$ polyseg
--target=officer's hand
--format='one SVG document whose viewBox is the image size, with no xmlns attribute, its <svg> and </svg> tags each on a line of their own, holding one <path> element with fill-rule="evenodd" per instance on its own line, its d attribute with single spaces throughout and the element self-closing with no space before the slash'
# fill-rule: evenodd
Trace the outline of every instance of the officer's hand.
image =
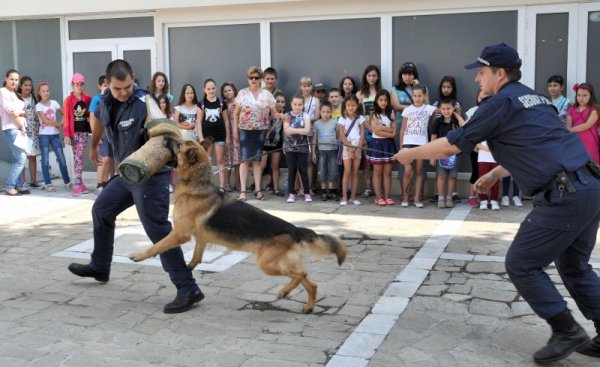
<svg viewBox="0 0 600 367">
<path fill-rule="evenodd" d="M 97 166 L 102 166 L 102 159 L 99 154 L 99 147 L 97 146 L 91 146 L 90 151 L 90 160 Z"/>
<path fill-rule="evenodd" d="M 490 190 L 493 185 L 498 181 L 498 178 L 491 172 L 482 176 L 478 179 L 474 185 L 474 189 L 479 193 L 483 194 L 487 194 Z"/>
<path fill-rule="evenodd" d="M 404 165 L 408 165 L 411 164 L 414 159 L 409 156 L 410 151 L 411 150 L 407 148 L 403 148 L 397 153 L 393 156 L 397 161 Z"/>
</svg>

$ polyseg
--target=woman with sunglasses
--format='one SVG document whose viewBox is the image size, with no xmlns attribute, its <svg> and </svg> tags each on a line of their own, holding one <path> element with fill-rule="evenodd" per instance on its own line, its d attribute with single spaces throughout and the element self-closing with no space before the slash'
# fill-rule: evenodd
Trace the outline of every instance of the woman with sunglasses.
<svg viewBox="0 0 600 367">
<path fill-rule="evenodd" d="M 234 112 L 233 136 L 235 143 L 239 141 L 241 152 L 240 179 L 240 193 L 239 200 L 246 201 L 246 189 L 249 161 L 251 161 L 255 188 L 255 199 L 264 200 L 264 196 L 261 190 L 261 182 L 262 172 L 260 163 L 267 130 L 269 126 L 269 115 L 274 119 L 286 119 L 286 115 L 277 113 L 275 106 L 275 99 L 271 93 L 261 88 L 261 83 L 263 76 L 263 72 L 259 67 L 251 66 L 247 71 L 249 87 L 240 90 L 235 100 L 236 104 Z"/>
</svg>

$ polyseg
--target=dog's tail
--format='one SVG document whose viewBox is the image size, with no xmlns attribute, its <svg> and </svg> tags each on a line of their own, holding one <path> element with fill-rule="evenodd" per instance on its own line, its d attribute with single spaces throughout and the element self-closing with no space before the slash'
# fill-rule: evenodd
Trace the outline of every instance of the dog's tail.
<svg viewBox="0 0 600 367">
<path fill-rule="evenodd" d="M 301 241 L 307 245 L 310 252 L 318 256 L 326 256 L 330 254 L 335 254 L 339 265 L 340 265 L 345 261 L 347 253 L 346 245 L 338 238 L 327 234 L 318 234 L 308 228 L 299 227 L 298 232 Z"/>
</svg>

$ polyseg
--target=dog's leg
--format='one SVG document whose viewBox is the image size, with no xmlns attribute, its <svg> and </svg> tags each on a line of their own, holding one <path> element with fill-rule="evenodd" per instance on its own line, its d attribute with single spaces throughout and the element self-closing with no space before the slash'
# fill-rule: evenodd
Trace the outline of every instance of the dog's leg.
<svg viewBox="0 0 600 367">
<path fill-rule="evenodd" d="M 285 297 L 302 282 L 306 276 L 306 272 L 294 272 L 290 271 L 289 273 L 285 274 L 280 274 L 282 275 L 286 275 L 290 277 L 291 277 L 291 281 L 280 290 L 277 295 L 277 299 L 280 299 Z"/>
<path fill-rule="evenodd" d="M 256 251 L 257 260 L 256 261 L 258 267 L 267 275 L 279 275 L 291 277 L 291 281 L 278 292 L 277 299 L 285 297 L 300 284 L 302 283 L 308 294 L 308 301 L 303 307 L 303 312 L 308 313 L 313 311 L 316 300 L 316 294 L 317 284 L 311 279 L 309 279 L 303 265 L 303 258 L 300 245 L 299 247 L 290 236 L 278 236 L 271 245 L 262 247 Z"/>
<path fill-rule="evenodd" d="M 190 236 L 184 236 L 180 235 L 178 230 L 174 229 L 173 231 L 157 243 L 151 246 L 146 250 L 142 252 L 129 254 L 129 258 L 134 261 L 138 262 L 148 258 L 153 257 L 172 248 L 176 247 L 190 240 Z"/>
<path fill-rule="evenodd" d="M 207 244 L 206 242 L 202 240 L 197 236 L 196 239 L 196 244 L 195 244 L 193 256 L 190 262 L 188 263 L 187 268 L 190 270 L 192 270 L 202 261 L 203 253 L 205 249 Z"/>
<path fill-rule="evenodd" d="M 314 308 L 316 301 L 317 289 L 317 285 L 315 281 L 314 281 L 305 273 L 306 275 L 302 282 L 302 284 L 306 290 L 308 294 L 308 301 L 303 307 L 303 312 L 308 313 L 312 312 Z"/>
</svg>

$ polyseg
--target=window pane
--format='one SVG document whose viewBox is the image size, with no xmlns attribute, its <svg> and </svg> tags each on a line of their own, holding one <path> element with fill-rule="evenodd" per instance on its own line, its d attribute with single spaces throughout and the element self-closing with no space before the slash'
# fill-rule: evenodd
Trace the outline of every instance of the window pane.
<svg viewBox="0 0 600 367">
<path fill-rule="evenodd" d="M 69 21 L 69 40 L 93 39 L 112 38 L 147 37 L 154 37 L 154 28 L 153 17 L 132 17 L 130 18 L 92 19 L 90 20 L 79 20 Z"/>
<path fill-rule="evenodd" d="M 179 27 L 169 29 L 169 48 L 171 92 L 174 96 L 174 102 L 177 103 L 180 93 L 180 88 L 186 83 L 192 83 L 201 97 L 203 81 L 209 77 L 216 81 L 219 96 L 221 84 L 227 81 L 233 81 L 238 90 L 247 86 L 246 73 L 247 68 L 252 65 L 260 66 L 260 32 L 258 24 L 243 24 L 241 25 L 213 26 Z"/>
<path fill-rule="evenodd" d="M 568 13 L 558 13 L 554 14 L 538 14 L 536 24 L 536 43 L 535 88 L 538 93 L 547 94 L 547 79 L 552 75 L 558 74 L 566 78 L 567 70 L 568 42 Z"/>
<path fill-rule="evenodd" d="M 302 76 L 311 76 L 313 83 L 324 82 L 327 88 L 338 87 L 340 80 L 346 75 L 351 75 L 359 84 L 366 65 L 373 64 L 381 66 L 380 18 L 370 18 L 368 19 L 356 19 L 313 21 L 271 23 L 271 46 L 272 66 L 278 71 L 279 81 L 279 88 L 283 90 L 288 97 L 298 92 L 299 80 Z"/>
</svg>

